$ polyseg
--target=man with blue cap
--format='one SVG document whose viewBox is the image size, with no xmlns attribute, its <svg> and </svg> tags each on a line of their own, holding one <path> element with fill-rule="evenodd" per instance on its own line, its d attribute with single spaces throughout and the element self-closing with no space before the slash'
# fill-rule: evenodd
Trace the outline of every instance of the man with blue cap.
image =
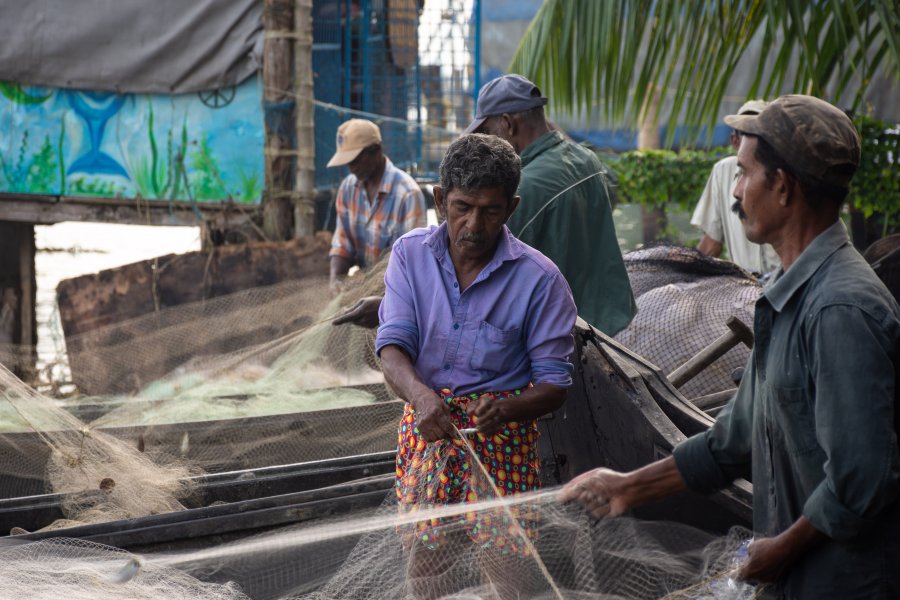
<svg viewBox="0 0 900 600">
<path fill-rule="evenodd" d="M 611 212 L 611 192 L 608 172 L 593 152 L 569 141 L 547 121 L 544 111 L 547 100 L 536 85 L 521 75 L 511 74 L 494 79 L 483 86 L 478 97 L 476 117 L 464 133 L 478 132 L 495 135 L 509 142 L 521 157 L 523 167 L 518 194 L 523 200 L 506 225 L 516 237 L 539 250 L 557 264 L 571 288 L 581 317 L 608 335 L 615 335 L 629 324 L 636 310 L 633 295 L 618 243 Z"/>
</svg>

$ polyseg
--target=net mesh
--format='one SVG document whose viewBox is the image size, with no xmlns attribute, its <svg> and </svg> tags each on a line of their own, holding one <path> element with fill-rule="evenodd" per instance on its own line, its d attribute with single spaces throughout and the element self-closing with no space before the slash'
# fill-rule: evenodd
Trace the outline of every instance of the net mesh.
<svg viewBox="0 0 900 600">
<path fill-rule="evenodd" d="M 419 503 L 414 510 L 400 505 L 392 492 L 381 507 L 340 519 L 322 519 L 194 552 L 145 555 L 142 563 L 179 569 L 200 579 L 238 582 L 252 598 L 289 598 L 298 600 L 410 598 L 503 599 L 508 598 L 589 599 L 696 598 L 753 599 L 761 591 L 734 580 L 735 556 L 750 533 L 739 528 L 720 538 L 686 525 L 621 518 L 595 521 L 576 506 L 559 503 L 559 488 L 516 495 L 503 496 L 469 447 L 466 452 L 472 473 L 464 482 L 464 495 L 476 498 L 464 504 Z M 452 467 L 447 459 L 430 464 L 422 460 L 419 495 L 425 499 Z M 424 451 L 423 458 L 443 456 L 450 441 L 440 441 Z"/>
<path fill-rule="evenodd" d="M 373 331 L 351 326 L 332 327 L 330 320 L 342 307 L 381 291 L 384 261 L 334 298 L 323 282 L 286 283 L 166 311 L 121 324 L 119 331 L 103 331 L 105 338 L 121 340 L 76 363 L 97 365 L 80 375 L 84 389 L 124 382 L 118 395 L 54 399 L 38 393 L 4 370 L 0 372 L 0 479 L 4 495 L 13 498 L 50 491 L 58 494 L 64 519 L 46 525 L 50 528 L 117 520 L 116 530 L 136 526 L 135 539 L 149 545 L 138 557 L 82 540 L 57 539 L 1 548 L 0 577 L 16 597 L 79 597 L 289 598 L 317 600 L 328 598 L 750 598 L 757 591 L 730 580 L 735 551 L 749 533 L 738 530 L 723 538 L 674 523 L 646 523 L 627 518 L 593 522 L 578 507 L 560 504 L 558 488 L 509 496 L 472 447 L 486 440 L 470 433 L 417 449 L 410 503 L 392 490 L 378 509 L 364 509 L 363 496 L 386 488 L 335 487 L 330 499 L 297 500 L 279 508 L 301 523 L 288 526 L 267 526 L 265 533 L 236 535 L 177 549 L 177 544 L 149 544 L 132 518 L 183 511 L 196 505 L 198 474 L 347 457 L 395 449 L 402 404 L 387 389 L 373 351 Z M 190 528 L 206 517 L 188 509 L 176 528 Z M 437 500 L 444 486 L 455 486 L 454 496 L 467 502 L 450 504 Z M 353 510 L 335 518 L 342 502 Z M 168 374 L 154 379 L 147 374 L 162 369 Z M 79 352 L 76 338 L 69 351 Z"/>
<path fill-rule="evenodd" d="M 709 258 L 690 248 L 661 245 L 628 253 L 623 256 L 639 310 L 630 325 L 616 336 L 616 340 L 659 367 L 664 374 L 669 374 L 727 331 L 726 320 L 733 315 L 752 329 L 755 304 L 763 289 L 755 279 L 732 263 Z M 749 349 L 740 343 L 679 389 L 687 398 L 694 398 L 736 387 L 731 376 L 734 370 L 745 365 L 749 355 Z"/>
</svg>

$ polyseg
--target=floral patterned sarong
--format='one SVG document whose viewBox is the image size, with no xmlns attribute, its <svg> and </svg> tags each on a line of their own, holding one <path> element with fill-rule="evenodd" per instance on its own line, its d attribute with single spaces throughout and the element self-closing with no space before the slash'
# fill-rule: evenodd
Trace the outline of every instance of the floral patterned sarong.
<svg viewBox="0 0 900 600">
<path fill-rule="evenodd" d="M 540 463 L 537 452 L 538 429 L 536 421 L 506 423 L 502 429 L 490 438 L 477 434 L 466 436 L 469 444 L 496 487 L 496 492 L 486 480 L 480 467 L 473 462 L 466 444 L 458 438 L 428 444 L 420 437 L 412 407 L 407 403 L 399 428 L 396 464 L 396 494 L 402 512 L 420 511 L 442 505 L 491 499 L 496 497 L 536 490 L 540 487 Z M 415 535 L 423 545 L 432 549 L 442 545 L 447 527 L 458 527 L 461 523 L 469 537 L 479 546 L 496 548 L 507 554 L 528 555 L 536 524 L 536 510 L 524 504 L 504 509 L 469 513 L 457 518 L 434 518 L 416 523 Z M 438 393 L 451 409 L 451 421 L 460 430 L 475 427 L 475 419 L 466 413 L 466 407 L 479 398 L 477 393 L 455 397 L 446 388 Z M 493 393 L 494 397 L 502 398 L 520 394 L 520 389 L 510 392 Z M 517 524 L 508 517 L 510 513 L 517 519 Z M 523 539 L 523 528 L 529 539 Z"/>
</svg>

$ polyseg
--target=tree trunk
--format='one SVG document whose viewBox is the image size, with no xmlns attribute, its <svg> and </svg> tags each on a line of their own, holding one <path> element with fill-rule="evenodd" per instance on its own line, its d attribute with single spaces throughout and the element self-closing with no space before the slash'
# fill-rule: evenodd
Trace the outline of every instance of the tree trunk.
<svg viewBox="0 0 900 600">
<path fill-rule="evenodd" d="M 657 149 L 661 147 L 657 120 L 660 96 L 659 91 L 655 90 L 648 95 L 648 101 L 641 113 L 641 122 L 638 134 L 638 150 Z M 645 244 L 656 241 L 664 230 L 667 223 L 667 218 L 664 206 L 654 207 L 641 204 L 642 239 Z"/>
<path fill-rule="evenodd" d="M 313 35 L 312 30 L 312 0 L 296 0 L 295 20 L 296 42 L 295 46 L 296 120 L 297 157 L 294 214 L 294 237 L 303 237 L 314 234 L 315 218 L 315 134 L 314 127 L 315 117 L 312 54 Z"/>
<path fill-rule="evenodd" d="M 265 190 L 263 196 L 263 229 L 268 240 L 282 240 L 291 238 L 293 229 L 292 198 L 296 162 L 293 130 L 294 126 L 295 102 L 291 96 L 294 88 L 293 79 L 293 50 L 294 0 L 264 0 L 264 11 L 263 15 L 265 35 L 263 69 L 265 129 Z"/>
</svg>

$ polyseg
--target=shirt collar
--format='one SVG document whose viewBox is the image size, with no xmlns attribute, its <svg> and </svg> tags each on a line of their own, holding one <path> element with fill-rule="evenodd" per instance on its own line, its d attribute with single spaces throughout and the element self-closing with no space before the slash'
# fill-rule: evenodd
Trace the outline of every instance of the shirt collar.
<svg viewBox="0 0 900 600">
<path fill-rule="evenodd" d="M 781 312 L 791 298 L 815 273 L 828 258 L 839 249 L 850 243 L 848 234 L 842 221 L 839 220 L 817 236 L 804 250 L 786 272 L 781 267 L 772 282 L 765 289 L 763 293 L 771 305 L 776 311 Z"/>
<path fill-rule="evenodd" d="M 544 134 L 538 138 L 526 147 L 521 154 L 521 159 L 523 167 L 532 161 L 540 154 L 554 146 L 562 143 L 565 141 L 561 131 L 555 130 Z"/>
<path fill-rule="evenodd" d="M 514 237 L 508 227 L 504 225 L 501 232 L 495 253 L 492 259 L 486 266 L 483 271 L 488 275 L 499 267 L 504 262 L 516 260 L 525 254 L 525 249 L 520 241 Z M 435 257 L 442 262 L 446 261 L 452 267 L 452 260 L 448 252 L 449 242 L 449 234 L 446 221 L 439 226 L 433 228 L 430 234 L 426 236 L 422 243 L 430 248 Z"/>
</svg>

